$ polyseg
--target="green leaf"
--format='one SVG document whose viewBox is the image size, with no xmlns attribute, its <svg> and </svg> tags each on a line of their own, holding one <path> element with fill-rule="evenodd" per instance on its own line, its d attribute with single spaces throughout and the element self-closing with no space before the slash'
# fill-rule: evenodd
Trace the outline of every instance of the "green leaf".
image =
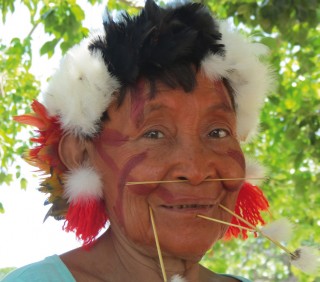
<svg viewBox="0 0 320 282">
<path fill-rule="evenodd" d="M 27 180 L 25 178 L 21 178 L 20 181 L 20 185 L 21 189 L 26 190 L 27 186 Z"/>
<path fill-rule="evenodd" d="M 5 210 L 1 202 L 0 203 L 0 212 L 2 215 L 5 211 Z"/>
<path fill-rule="evenodd" d="M 59 39 L 54 39 L 52 40 L 47 42 L 41 47 L 40 52 L 41 55 L 48 54 L 49 59 L 54 54 L 55 48 L 59 41 Z"/>
</svg>

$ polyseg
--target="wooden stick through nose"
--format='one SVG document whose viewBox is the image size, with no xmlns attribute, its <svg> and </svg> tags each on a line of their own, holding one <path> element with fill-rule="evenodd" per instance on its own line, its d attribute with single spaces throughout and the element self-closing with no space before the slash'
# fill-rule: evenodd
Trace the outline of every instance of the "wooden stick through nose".
<svg viewBox="0 0 320 282">
<path fill-rule="evenodd" d="M 186 183 L 190 181 L 188 180 L 155 180 L 153 181 L 145 181 L 127 182 L 126 184 L 127 186 L 134 185 L 152 184 L 171 183 Z M 266 180 L 269 178 L 263 177 L 253 177 L 251 178 L 225 178 L 207 179 L 203 180 L 203 182 L 208 182 L 227 181 L 248 180 Z"/>
</svg>

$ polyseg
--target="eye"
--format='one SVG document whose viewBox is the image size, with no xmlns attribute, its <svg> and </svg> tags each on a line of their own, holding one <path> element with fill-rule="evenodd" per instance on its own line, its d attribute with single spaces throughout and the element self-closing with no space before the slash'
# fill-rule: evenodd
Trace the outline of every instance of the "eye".
<svg viewBox="0 0 320 282">
<path fill-rule="evenodd" d="M 220 128 L 219 128 L 212 130 L 208 135 L 209 137 L 216 138 L 222 138 L 226 137 L 230 135 L 230 132 L 228 130 Z"/>
<path fill-rule="evenodd" d="M 164 134 L 160 131 L 156 130 L 152 130 L 147 132 L 143 135 L 143 137 L 151 139 L 160 139 L 164 137 Z"/>
</svg>

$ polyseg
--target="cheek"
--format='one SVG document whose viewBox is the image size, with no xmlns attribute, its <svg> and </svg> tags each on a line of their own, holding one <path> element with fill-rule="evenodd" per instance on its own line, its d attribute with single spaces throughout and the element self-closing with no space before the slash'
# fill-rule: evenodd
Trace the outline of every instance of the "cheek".
<svg viewBox="0 0 320 282">
<path fill-rule="evenodd" d="M 126 186 L 126 181 L 127 183 L 130 179 L 130 175 L 131 171 L 145 159 L 147 154 L 146 152 L 142 152 L 142 153 L 136 155 L 130 158 L 120 171 L 119 173 L 117 189 L 117 196 L 115 204 L 113 207 L 113 211 L 114 211 L 118 219 L 120 225 L 124 226 L 124 190 Z"/>
<path fill-rule="evenodd" d="M 243 152 L 239 149 L 238 150 L 230 148 L 227 152 L 227 155 L 235 161 L 239 166 L 242 170 L 245 170 L 245 160 Z"/>
<path fill-rule="evenodd" d="M 232 192 L 237 192 L 241 187 L 243 183 L 245 175 L 245 159 L 241 149 L 237 146 L 230 146 L 220 155 L 222 159 L 218 166 L 219 175 L 221 178 L 234 179 L 236 180 L 227 180 L 222 182 L 227 191 Z"/>
</svg>

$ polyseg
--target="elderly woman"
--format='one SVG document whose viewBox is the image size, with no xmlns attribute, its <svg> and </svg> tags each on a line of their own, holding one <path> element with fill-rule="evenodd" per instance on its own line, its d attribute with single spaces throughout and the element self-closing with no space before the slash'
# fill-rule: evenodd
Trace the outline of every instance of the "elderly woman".
<svg viewBox="0 0 320 282">
<path fill-rule="evenodd" d="M 104 22 L 104 30 L 70 50 L 62 62 L 44 94 L 44 106 L 36 101 L 32 104 L 35 114 L 20 116 L 17 120 L 38 126 L 40 136 L 32 140 L 39 143 L 29 154 L 29 161 L 48 173 L 40 191 L 50 194 L 48 201 L 52 206 L 47 215 L 65 219 L 64 230 L 76 232 L 77 238 L 84 242 L 84 247 L 61 255 L 56 255 L 13 272 L 3 281 L 155 281 L 249 281 L 244 278 L 214 273 L 198 264 L 205 252 L 224 236 L 239 236 L 240 230 L 224 225 L 232 220 L 232 211 L 241 209 L 242 216 L 249 212 L 252 225 L 262 221 L 259 211 L 268 206 L 259 189 L 243 181 L 248 174 L 240 143 L 249 139 L 255 132 L 260 107 L 271 84 L 268 69 L 257 58 L 266 51 L 263 46 L 247 42 L 239 35 L 229 30 L 225 23 L 218 23 L 202 5 L 190 3 L 176 7 L 160 8 L 150 0 L 138 16 L 132 17 L 125 15 L 117 22 L 109 18 Z M 110 225 L 106 232 L 97 238 L 99 232 L 108 221 Z M 198 215 L 217 219 L 223 223 L 207 221 Z"/>
</svg>

